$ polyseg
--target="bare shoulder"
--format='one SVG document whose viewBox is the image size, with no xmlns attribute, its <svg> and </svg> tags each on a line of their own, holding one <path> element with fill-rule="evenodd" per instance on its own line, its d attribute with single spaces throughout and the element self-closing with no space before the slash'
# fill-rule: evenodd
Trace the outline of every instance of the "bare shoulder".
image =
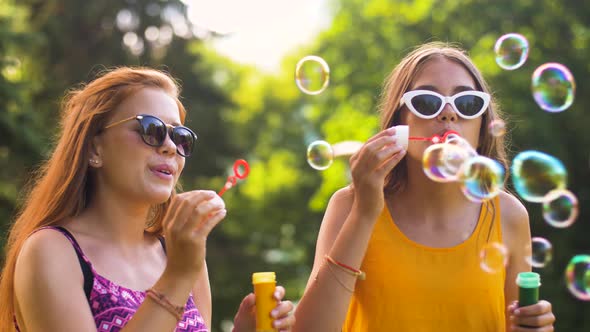
<svg viewBox="0 0 590 332">
<path fill-rule="evenodd" d="M 502 228 L 504 236 L 509 242 L 516 241 L 516 242 L 525 241 L 530 237 L 530 229 L 528 212 L 520 200 L 512 194 L 505 192 L 500 192 L 500 204 Z"/>
<path fill-rule="evenodd" d="M 528 224 L 528 212 L 522 202 L 518 198 L 511 194 L 506 192 L 500 192 L 500 206 L 502 221 L 509 226 L 516 223 L 517 224 L 524 222 Z"/>
<path fill-rule="evenodd" d="M 332 223 L 335 221 L 340 221 L 340 227 L 350 212 L 354 201 L 354 192 L 350 186 L 348 186 L 338 190 L 334 193 L 330 199 L 322 224 L 326 222 Z"/>
<path fill-rule="evenodd" d="M 346 186 L 336 191 L 332 196 L 330 200 L 330 204 L 337 205 L 340 207 L 348 207 L 348 211 L 352 207 L 352 203 L 354 199 L 354 193 L 353 189 L 349 186 Z"/>
<path fill-rule="evenodd" d="M 352 208 L 354 200 L 354 190 L 349 186 L 347 186 L 338 190 L 332 194 L 327 206 L 319 231 L 316 244 L 313 270 L 308 281 L 308 285 L 311 280 L 313 280 L 324 258 L 324 255 L 327 254 L 335 241 L 340 231 Z"/>
<path fill-rule="evenodd" d="M 69 240 L 60 232 L 50 229 L 44 229 L 36 232 L 30 236 L 25 241 L 17 259 L 15 274 L 16 280 L 20 280 L 18 274 L 25 274 L 34 273 L 37 280 L 43 282 L 43 279 L 48 278 L 52 282 L 56 282 L 50 278 L 60 275 L 60 279 L 68 279 L 78 271 L 78 281 L 82 282 L 82 276 L 78 261 L 73 247 Z M 72 273 L 64 274 L 64 269 Z"/>
<path fill-rule="evenodd" d="M 329 249 L 331 247 L 350 212 L 354 201 L 354 192 L 350 186 L 347 186 L 336 191 L 331 197 L 324 215 L 318 236 L 316 248 L 316 259 L 323 256 Z"/>
<path fill-rule="evenodd" d="M 26 326 L 26 330 L 33 331 L 89 331 L 96 330 L 88 302 L 83 290 L 83 275 L 74 248 L 67 238 L 59 232 L 51 229 L 42 229 L 33 234 L 25 241 L 17 259 L 14 277 L 14 286 L 17 315 L 20 325 Z"/>
</svg>

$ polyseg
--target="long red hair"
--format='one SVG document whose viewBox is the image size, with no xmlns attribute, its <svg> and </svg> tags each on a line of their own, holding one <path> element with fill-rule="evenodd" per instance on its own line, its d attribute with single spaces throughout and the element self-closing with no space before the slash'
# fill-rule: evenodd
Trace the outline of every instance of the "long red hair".
<svg viewBox="0 0 590 332">
<path fill-rule="evenodd" d="M 179 84 L 167 73 L 152 69 L 123 67 L 106 71 L 98 78 L 81 88 L 68 92 L 63 102 L 59 138 L 50 158 L 40 166 L 29 183 L 23 206 L 9 232 L 6 247 L 6 258 L 0 277 L 0 331 L 14 331 L 13 323 L 14 303 L 14 274 L 17 257 L 25 241 L 30 234 L 40 227 L 57 224 L 65 219 L 78 215 L 87 205 L 87 201 L 93 189 L 88 166 L 92 138 L 99 133 L 112 115 L 111 112 L 128 97 L 144 88 L 159 88 L 175 99 L 179 109 L 181 121 L 184 123 L 186 112 L 178 97 L 180 92 Z M 151 220 L 146 221 L 146 230 L 159 235 L 162 230 L 161 222 L 169 202 L 152 207 Z"/>
</svg>

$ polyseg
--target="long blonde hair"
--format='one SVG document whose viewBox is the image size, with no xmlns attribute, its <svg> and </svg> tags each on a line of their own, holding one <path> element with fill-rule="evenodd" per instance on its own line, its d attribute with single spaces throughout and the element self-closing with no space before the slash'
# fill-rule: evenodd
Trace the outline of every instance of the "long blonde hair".
<svg viewBox="0 0 590 332">
<path fill-rule="evenodd" d="M 403 94 L 408 91 L 416 76 L 430 59 L 437 57 L 442 57 L 460 64 L 469 72 L 476 84 L 477 90 L 492 94 L 482 75 L 468 56 L 465 51 L 451 44 L 439 42 L 431 42 L 422 45 L 405 56 L 389 75 L 385 81 L 380 103 L 381 121 L 381 128 L 383 129 L 400 124 L 399 102 Z M 502 119 L 502 114 L 493 97 L 487 110 L 483 116 L 479 136 L 479 146 L 477 150 L 479 154 L 499 161 L 507 171 L 508 162 L 506 154 L 505 140 L 503 136 L 492 136 L 486 128 L 492 121 Z M 407 166 L 404 159 L 398 166 L 393 169 L 386 179 L 384 187 L 385 192 L 393 193 L 398 191 L 406 185 Z"/>
<path fill-rule="evenodd" d="M 164 72 L 147 68 L 135 68 L 123 67 L 105 71 L 100 77 L 79 89 L 68 92 L 63 102 L 59 138 L 51 156 L 37 171 L 29 185 L 30 189 L 26 195 L 23 206 L 10 230 L 6 246 L 6 259 L 0 278 L 0 331 L 13 331 L 14 295 L 14 274 L 17 257 L 26 239 L 32 232 L 40 227 L 57 224 L 65 219 L 78 215 L 86 206 L 93 187 L 89 171 L 88 163 L 92 138 L 99 133 L 111 116 L 111 112 L 128 97 L 142 89 L 149 87 L 161 89 L 175 99 L 180 113 L 181 122 L 185 122 L 186 110 L 179 100 L 180 86 L 171 76 Z M 152 207 L 151 220 L 146 222 L 146 231 L 156 234 L 162 234 L 162 221 L 169 201 Z"/>
</svg>

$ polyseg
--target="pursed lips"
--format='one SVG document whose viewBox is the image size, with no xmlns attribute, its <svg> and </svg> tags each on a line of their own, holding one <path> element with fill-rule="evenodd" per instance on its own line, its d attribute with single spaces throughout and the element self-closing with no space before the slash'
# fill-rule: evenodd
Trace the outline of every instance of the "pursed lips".
<svg viewBox="0 0 590 332">
<path fill-rule="evenodd" d="M 451 128 L 445 128 L 443 129 L 438 132 L 437 131 L 437 135 L 441 136 L 441 137 L 445 135 L 445 133 L 450 132 L 448 131 L 453 131 L 459 133 L 459 131 L 455 129 Z"/>
<path fill-rule="evenodd" d="M 157 173 L 169 176 L 174 176 L 176 172 L 174 167 L 170 165 L 166 164 L 161 164 L 157 165 L 149 167 L 150 170 L 156 173 Z"/>
</svg>

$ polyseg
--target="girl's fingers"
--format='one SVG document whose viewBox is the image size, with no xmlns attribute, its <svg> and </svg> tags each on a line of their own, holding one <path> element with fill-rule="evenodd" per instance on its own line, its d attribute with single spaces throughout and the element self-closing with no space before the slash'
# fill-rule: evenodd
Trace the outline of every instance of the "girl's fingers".
<svg viewBox="0 0 590 332">
<path fill-rule="evenodd" d="M 403 146 L 396 144 L 392 144 L 385 147 L 380 151 L 376 154 L 377 161 L 379 166 L 386 160 L 397 154 L 403 150 Z"/>
<path fill-rule="evenodd" d="M 186 215 L 187 220 L 186 224 L 183 228 L 183 232 L 192 231 L 198 228 L 202 221 L 204 221 L 206 217 L 211 215 L 225 208 L 223 201 L 214 191 L 200 191 L 198 192 L 191 192 L 187 199 L 190 203 L 191 208 L 189 208 L 182 213 L 188 214 Z"/>
<path fill-rule="evenodd" d="M 555 319 L 552 313 L 548 313 L 538 316 L 528 316 L 522 317 L 512 316 L 513 319 L 511 319 L 513 324 L 520 326 L 534 327 L 538 327 L 551 326 Z"/>
<path fill-rule="evenodd" d="M 351 166 L 355 166 L 363 172 L 371 171 L 382 162 L 384 158 L 383 155 L 390 154 L 392 149 L 396 146 L 397 139 L 395 137 L 387 136 L 383 136 L 370 143 L 363 146 L 351 160 Z"/>
<path fill-rule="evenodd" d="M 542 300 L 537 303 L 533 305 L 516 308 L 514 311 L 514 315 L 522 317 L 523 316 L 537 316 L 542 314 L 547 313 L 552 311 L 552 307 L 550 302 L 543 300 Z"/>
<path fill-rule="evenodd" d="M 514 301 L 508 305 L 508 311 L 511 315 L 514 311 L 514 310 L 518 308 L 518 301 Z"/>
<path fill-rule="evenodd" d="M 175 203 L 175 210 L 167 209 L 172 213 L 173 219 L 169 222 L 187 221 L 191 220 L 190 216 L 194 213 L 194 208 L 198 206 L 201 202 L 214 198 L 215 193 L 211 191 L 193 191 L 191 192 L 183 193 L 176 196 L 173 203 Z"/>
<path fill-rule="evenodd" d="M 190 197 L 190 195 L 178 195 L 169 209 L 165 218 L 166 220 L 168 234 L 176 236 L 176 235 L 185 233 L 185 228 L 188 222 L 190 223 L 194 207 L 195 206 Z"/>
<path fill-rule="evenodd" d="M 284 298 L 285 292 L 286 292 L 284 287 L 282 286 L 276 286 L 275 291 L 273 294 L 274 299 L 278 301 L 280 301 Z"/>
<path fill-rule="evenodd" d="M 379 167 L 376 171 L 380 176 L 384 176 L 390 172 L 403 158 L 405 156 L 406 152 L 407 151 L 402 148 L 396 152 L 391 158 L 387 160 L 381 165 Z"/>
<path fill-rule="evenodd" d="M 240 304 L 239 311 L 241 311 L 250 312 L 253 308 L 255 305 L 255 295 L 254 293 L 250 293 L 245 297 L 244 298 Z"/>
<path fill-rule="evenodd" d="M 286 316 L 292 311 L 294 307 L 291 301 L 281 301 L 271 312 L 271 316 L 275 319 L 279 319 Z"/>
<path fill-rule="evenodd" d="M 375 142 L 381 140 L 378 144 L 382 148 L 383 145 L 388 144 L 395 143 L 396 139 L 395 133 L 395 129 L 396 128 L 392 127 L 382 131 L 368 139 L 362 147 L 355 153 L 351 156 L 349 160 L 351 164 L 356 161 L 359 157 L 363 150 L 370 149 L 370 147 L 374 145 Z M 383 138 L 385 138 L 385 142 L 383 142 Z"/>
<path fill-rule="evenodd" d="M 512 332 L 553 332 L 555 327 L 551 326 L 546 326 L 538 328 L 533 327 L 529 327 L 512 325 L 509 331 Z"/>
<path fill-rule="evenodd" d="M 295 317 L 291 313 L 294 307 L 291 301 L 282 301 L 276 308 L 271 311 L 271 315 L 274 319 L 273 324 L 274 327 L 283 331 L 289 331 L 295 322 Z"/>
<path fill-rule="evenodd" d="M 216 212 L 216 213 L 211 216 L 207 217 L 200 225 L 196 231 L 196 232 L 201 234 L 207 237 L 212 230 L 220 221 L 224 219 L 227 213 L 227 209 L 223 209 Z"/>
<path fill-rule="evenodd" d="M 382 136 L 369 143 L 364 144 L 364 149 L 368 151 L 370 151 L 374 153 L 378 153 L 380 151 L 386 146 L 395 144 L 397 142 L 397 138 L 394 136 Z M 362 147 L 361 150 L 363 149 Z"/>
<path fill-rule="evenodd" d="M 291 331 L 292 328 L 295 323 L 295 317 L 294 315 L 290 315 L 280 320 L 275 320 L 273 323 L 274 327 L 280 329 L 278 330 L 282 332 L 285 331 Z"/>
<path fill-rule="evenodd" d="M 513 331 L 553 331 L 553 324 L 555 321 L 555 317 L 552 311 L 552 306 L 550 302 L 542 300 L 533 305 L 522 307 L 518 307 L 514 304 L 509 305 L 509 312 L 511 313 L 510 320 L 514 326 Z"/>
<path fill-rule="evenodd" d="M 225 208 L 225 204 L 222 200 L 213 198 L 213 199 L 206 201 L 200 203 L 195 209 L 196 214 L 199 216 L 207 216 L 217 211 L 221 210 Z"/>
<path fill-rule="evenodd" d="M 391 127 L 386 129 L 385 129 L 368 139 L 365 144 L 372 142 L 377 139 L 384 136 L 395 136 L 395 131 L 396 133 L 395 127 Z"/>
</svg>

